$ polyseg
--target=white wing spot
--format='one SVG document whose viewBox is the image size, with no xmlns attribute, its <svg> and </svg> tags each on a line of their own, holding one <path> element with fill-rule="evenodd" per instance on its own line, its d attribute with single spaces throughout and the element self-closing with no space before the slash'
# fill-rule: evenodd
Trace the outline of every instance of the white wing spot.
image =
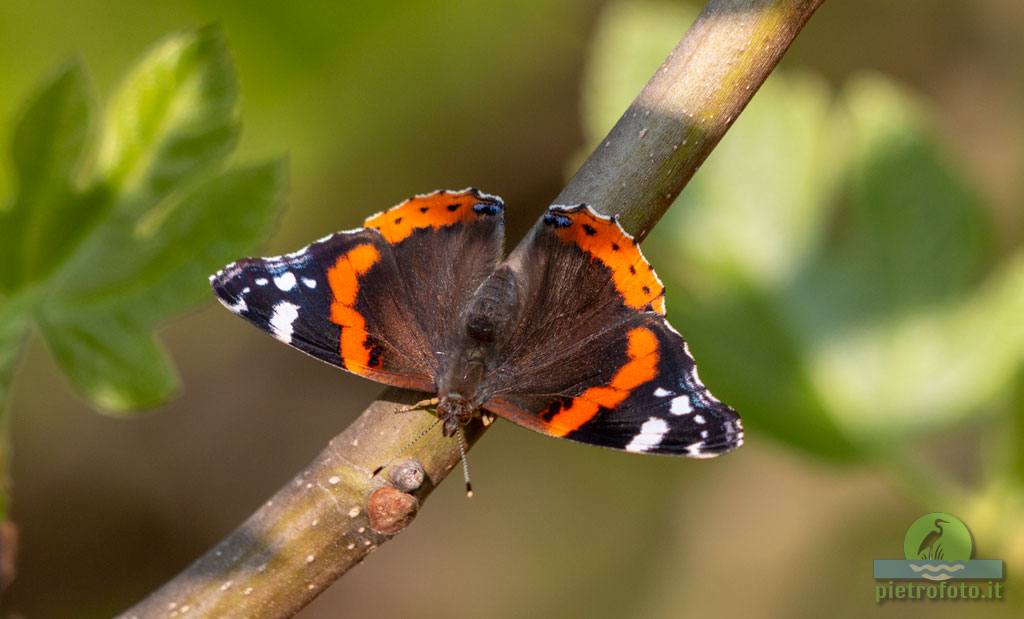
<svg viewBox="0 0 1024 619">
<path fill-rule="evenodd" d="M 238 300 L 234 303 L 229 303 L 218 296 L 218 299 L 224 307 L 233 313 L 238 314 L 247 311 L 248 307 L 244 297 L 240 296 Z"/>
<path fill-rule="evenodd" d="M 275 285 L 282 291 L 288 292 L 295 287 L 297 282 L 295 275 L 292 272 L 288 271 L 283 274 L 274 278 Z"/>
<path fill-rule="evenodd" d="M 673 392 L 659 387 L 654 390 L 653 395 L 657 397 L 667 397 L 675 394 Z"/>
<path fill-rule="evenodd" d="M 269 283 L 268 279 L 264 278 L 258 278 L 254 280 L 254 283 L 259 286 L 264 286 L 268 284 Z"/>
<path fill-rule="evenodd" d="M 705 424 L 706 422 L 705 418 L 701 415 L 700 416 L 699 414 L 694 416 L 694 421 L 698 424 Z"/>
<path fill-rule="evenodd" d="M 281 341 L 290 345 L 293 332 L 293 325 L 299 314 L 299 306 L 286 301 L 281 301 L 273 307 L 273 313 L 269 321 L 269 325 L 274 336 Z"/>
<path fill-rule="evenodd" d="M 689 396 L 684 395 L 674 398 L 671 402 L 670 413 L 673 415 L 684 415 L 692 413 L 693 411 Z"/>
<path fill-rule="evenodd" d="M 306 278 L 302 278 L 302 283 L 307 287 L 311 289 L 315 289 L 317 285 L 316 279 Z"/>
<path fill-rule="evenodd" d="M 703 452 L 702 449 L 704 446 L 704 441 L 699 441 L 686 446 L 686 454 L 691 457 L 700 458 L 712 457 L 716 454 Z"/>
<path fill-rule="evenodd" d="M 652 417 L 642 425 L 639 433 L 624 448 L 628 451 L 639 452 L 646 452 L 658 446 L 669 429 L 668 424 L 662 419 Z"/>
</svg>

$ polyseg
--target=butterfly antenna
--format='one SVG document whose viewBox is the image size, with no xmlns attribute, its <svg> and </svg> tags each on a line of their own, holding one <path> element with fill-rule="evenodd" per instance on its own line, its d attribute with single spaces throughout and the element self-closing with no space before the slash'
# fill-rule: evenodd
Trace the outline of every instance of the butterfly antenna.
<svg viewBox="0 0 1024 619">
<path fill-rule="evenodd" d="M 466 494 L 467 498 L 472 498 L 474 493 L 472 487 L 470 479 L 468 463 L 466 456 L 466 442 L 464 432 L 460 426 L 457 433 L 460 454 L 464 477 L 466 490 Z"/>
<path fill-rule="evenodd" d="M 437 417 L 431 424 L 419 433 L 416 437 L 409 441 L 401 451 L 401 452 L 405 452 L 414 445 L 436 427 L 441 420 Z"/>
</svg>

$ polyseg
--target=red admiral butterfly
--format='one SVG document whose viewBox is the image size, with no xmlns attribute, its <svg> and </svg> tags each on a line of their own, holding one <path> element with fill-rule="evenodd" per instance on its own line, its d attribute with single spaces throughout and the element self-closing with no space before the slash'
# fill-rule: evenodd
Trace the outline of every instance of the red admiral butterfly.
<svg viewBox="0 0 1024 619">
<path fill-rule="evenodd" d="M 447 437 L 484 411 L 545 434 L 627 451 L 710 457 L 742 445 L 743 431 L 737 412 L 711 395 L 701 382 L 685 341 L 665 320 L 664 287 L 632 238 L 613 217 L 602 216 L 587 205 L 551 206 L 516 251 L 503 260 L 503 201 L 497 197 L 471 189 L 419 195 L 366 220 L 363 228 L 333 234 L 287 256 L 240 260 L 211 277 L 212 287 L 225 306 L 282 341 L 325 362 L 385 384 L 437 394 L 436 411 Z"/>
</svg>

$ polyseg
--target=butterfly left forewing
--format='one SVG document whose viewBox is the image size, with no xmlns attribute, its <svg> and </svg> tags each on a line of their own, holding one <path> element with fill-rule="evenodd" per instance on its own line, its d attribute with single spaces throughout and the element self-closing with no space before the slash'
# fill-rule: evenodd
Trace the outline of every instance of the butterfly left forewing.
<svg viewBox="0 0 1024 619">
<path fill-rule="evenodd" d="M 224 306 L 282 341 L 332 365 L 385 384 L 424 391 L 433 391 L 441 355 L 445 354 L 459 312 L 484 277 L 491 272 L 500 257 L 503 239 L 503 202 L 498 198 L 473 189 L 417 195 L 367 219 L 362 228 L 331 235 L 289 255 L 266 258 L 249 258 L 233 263 L 211 277 L 211 285 Z"/>
</svg>

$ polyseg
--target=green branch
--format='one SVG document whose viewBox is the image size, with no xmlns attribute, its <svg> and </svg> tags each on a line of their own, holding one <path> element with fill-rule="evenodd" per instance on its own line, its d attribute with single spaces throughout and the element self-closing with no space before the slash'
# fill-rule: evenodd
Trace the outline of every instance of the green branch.
<svg viewBox="0 0 1024 619">
<path fill-rule="evenodd" d="M 427 413 L 394 414 L 401 407 L 423 396 L 390 388 L 308 466 L 223 541 L 173 579 L 122 616 L 127 617 L 174 616 L 289 617 L 372 551 L 409 525 L 423 501 L 460 460 L 456 442 L 428 430 L 435 419 Z M 626 230 L 642 237 L 654 226 L 753 95 L 822 0 L 712 0 L 605 139 L 556 199 L 558 203 L 588 202 L 602 212 L 618 214 Z M 471 443 L 485 430 L 476 422 L 467 428 Z"/>
</svg>

